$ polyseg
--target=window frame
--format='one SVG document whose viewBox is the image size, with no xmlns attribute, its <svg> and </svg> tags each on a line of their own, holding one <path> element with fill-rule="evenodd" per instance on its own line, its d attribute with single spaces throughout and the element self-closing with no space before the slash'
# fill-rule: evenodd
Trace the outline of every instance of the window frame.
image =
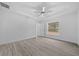
<svg viewBox="0 0 79 59">
<path fill-rule="evenodd" d="M 60 22 L 59 20 L 57 20 L 53 21 L 47 22 L 47 33 L 45 34 L 52 36 L 56 36 L 60 35 Z M 57 35 L 52 35 L 48 34 L 48 25 L 49 23 L 53 23 L 54 22 L 59 22 L 59 31 L 58 29 L 59 33 L 58 31 L 59 34 Z"/>
</svg>

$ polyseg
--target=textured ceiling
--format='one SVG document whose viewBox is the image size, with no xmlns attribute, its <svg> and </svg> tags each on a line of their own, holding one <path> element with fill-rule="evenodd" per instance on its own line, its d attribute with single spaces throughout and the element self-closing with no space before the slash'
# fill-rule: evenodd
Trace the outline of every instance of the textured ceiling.
<svg viewBox="0 0 79 59">
<path fill-rule="evenodd" d="M 46 19 L 51 17 L 53 18 L 54 17 L 62 16 L 60 15 L 66 14 L 72 12 L 74 12 L 78 10 L 78 5 L 79 7 L 78 3 L 79 4 L 78 2 L 4 2 L 10 6 L 10 10 L 11 10 L 20 14 L 31 17 L 39 21 L 42 21 L 44 18 L 44 21 L 46 17 Z M 50 11 L 43 16 L 40 16 L 40 13 L 35 13 L 42 10 L 41 8 L 43 7 L 46 7 L 47 11 Z"/>
</svg>

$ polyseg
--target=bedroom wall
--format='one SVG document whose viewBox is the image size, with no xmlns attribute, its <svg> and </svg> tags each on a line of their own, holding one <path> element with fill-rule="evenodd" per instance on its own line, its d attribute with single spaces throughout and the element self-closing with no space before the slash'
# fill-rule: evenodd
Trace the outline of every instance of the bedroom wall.
<svg viewBox="0 0 79 59">
<path fill-rule="evenodd" d="M 36 27 L 35 28 L 36 24 L 36 23 L 33 19 L 26 16 L 23 16 L 19 14 L 12 12 L 8 10 L 2 9 L 0 9 L 0 44 L 1 44 L 14 41 L 26 39 L 35 37 L 35 33 L 36 35 L 35 31 Z M 39 26 L 40 26 L 40 25 L 39 24 Z M 38 28 L 38 30 L 39 30 L 39 29 Z"/>
<path fill-rule="evenodd" d="M 77 42 L 79 46 L 79 10 L 78 12 L 78 21 L 77 19 L 78 30 L 77 29 L 78 33 L 77 31 L 78 37 L 78 41 Z"/>
<path fill-rule="evenodd" d="M 78 41 L 77 36 L 77 12 L 72 12 L 74 13 L 67 14 L 57 18 L 51 18 L 49 20 L 51 19 L 52 20 L 50 21 L 46 21 L 41 24 L 43 24 L 45 25 L 40 27 L 44 30 L 41 30 L 45 33 L 42 33 L 42 35 L 47 37 L 54 38 L 60 40 L 67 41 L 75 43 L 77 43 L 77 39 Z M 54 35 L 52 36 L 47 34 L 47 22 L 51 22 L 51 21 L 59 21 L 60 23 L 60 34 L 56 36 Z M 42 28 L 42 27 L 43 27 L 44 28 Z"/>
</svg>

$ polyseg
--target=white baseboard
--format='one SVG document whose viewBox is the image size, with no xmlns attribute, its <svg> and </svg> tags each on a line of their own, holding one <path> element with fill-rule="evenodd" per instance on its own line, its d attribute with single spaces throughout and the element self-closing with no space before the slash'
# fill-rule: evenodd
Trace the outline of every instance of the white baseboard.
<svg viewBox="0 0 79 59">
<path fill-rule="evenodd" d="M 63 40 L 56 38 L 45 36 L 40 36 L 43 37 L 53 39 L 65 42 L 73 43 L 74 44 L 79 45 L 79 44 L 75 43 L 77 42 L 66 41 L 68 40 Z"/>
<path fill-rule="evenodd" d="M 0 45 L 5 44 L 11 43 L 19 41 L 29 39 L 37 37 L 35 35 L 33 36 L 28 37 L 21 39 L 23 38 L 14 40 L 8 41 L 6 41 L 0 42 Z"/>
</svg>

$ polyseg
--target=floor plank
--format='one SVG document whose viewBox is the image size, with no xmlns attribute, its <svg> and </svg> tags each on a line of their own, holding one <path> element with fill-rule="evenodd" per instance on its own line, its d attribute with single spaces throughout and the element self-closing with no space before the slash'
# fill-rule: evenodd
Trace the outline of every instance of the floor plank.
<svg viewBox="0 0 79 59">
<path fill-rule="evenodd" d="M 39 37 L 37 40 L 33 38 L 33 39 L 24 40 L 16 42 L 6 44 L 0 45 L 0 56 L 79 56 L 79 47 L 76 45 L 71 43 L 60 41 L 47 38 Z"/>
</svg>

